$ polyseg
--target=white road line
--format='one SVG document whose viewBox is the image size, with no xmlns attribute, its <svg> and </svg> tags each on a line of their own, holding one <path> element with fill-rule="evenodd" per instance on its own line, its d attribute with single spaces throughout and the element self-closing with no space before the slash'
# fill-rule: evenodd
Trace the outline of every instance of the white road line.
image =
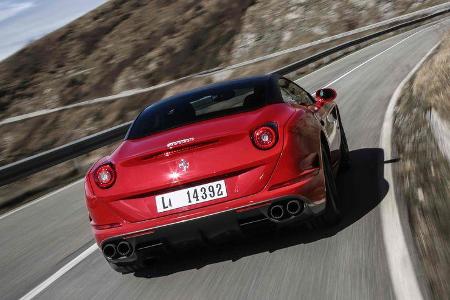
<svg viewBox="0 0 450 300">
<path fill-rule="evenodd" d="M 349 75 L 351 73 L 365 65 L 393 48 L 401 44 L 416 35 L 435 26 L 436 25 L 431 25 L 406 37 L 383 51 L 374 56 L 362 63 L 353 68 L 336 79 L 330 82 L 323 87 L 328 87 L 342 79 Z"/>
<path fill-rule="evenodd" d="M 395 195 L 392 168 L 391 164 L 384 164 L 384 176 L 390 187 L 380 207 L 382 228 L 384 241 L 390 274 L 396 298 L 401 300 L 412 299 L 419 300 L 423 298 L 417 279 L 402 227 Z M 436 48 L 440 44 L 438 43 L 430 50 L 414 68 L 400 84 L 394 93 L 389 103 L 385 116 L 380 139 L 380 146 L 384 151 L 386 159 L 391 159 L 392 131 L 394 116 L 394 109 L 405 85 Z"/>
<path fill-rule="evenodd" d="M 84 178 L 78 180 L 56 190 L 50 193 L 30 202 L 8 212 L 0 216 L 0 220 L 1 220 L 22 210 L 26 208 L 34 205 L 52 196 L 77 184 L 83 182 Z"/>
<path fill-rule="evenodd" d="M 98 248 L 96 244 L 93 244 L 79 255 L 61 268 L 55 273 L 43 282 L 37 286 L 32 290 L 22 297 L 21 296 L 20 300 L 27 300 L 32 299 L 42 292 L 44 290 L 59 278 L 70 270 L 77 265 L 91 254 Z"/>
<path fill-rule="evenodd" d="M 320 68 L 315 70 L 296 80 L 295 80 L 298 84 L 300 80 L 304 80 L 310 76 L 314 76 L 316 72 L 322 72 L 328 68 L 332 67 L 333 65 L 341 63 L 345 59 L 351 56 L 367 50 L 377 46 L 378 44 L 383 42 L 387 42 L 398 37 L 403 34 L 405 35 L 415 30 L 422 28 L 421 31 L 428 29 L 431 27 L 440 24 L 447 19 L 441 19 L 443 20 L 438 20 L 409 30 L 405 32 L 399 34 L 375 43 L 359 49 L 347 55 L 325 65 Z M 328 87 L 331 83 L 335 84 L 338 80 L 337 78 L 330 83 L 322 87 Z M 365 65 L 368 61 L 363 63 L 351 71 L 353 71 Z M 340 80 L 341 79 L 346 76 L 341 76 Z M 349 74 L 343 74 L 346 75 L 350 74 L 350 72 L 346 72 Z M 420 33 L 418 31 L 413 34 Z"/>
</svg>

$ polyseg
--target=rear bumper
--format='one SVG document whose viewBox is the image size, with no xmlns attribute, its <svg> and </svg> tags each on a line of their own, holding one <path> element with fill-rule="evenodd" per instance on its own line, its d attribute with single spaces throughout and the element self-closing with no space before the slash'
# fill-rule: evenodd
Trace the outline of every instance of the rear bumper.
<svg viewBox="0 0 450 300">
<path fill-rule="evenodd" d="M 306 203 L 311 206 L 315 206 L 325 202 L 325 190 L 322 172 L 319 168 L 298 180 L 280 188 L 272 189 L 267 188 L 260 192 L 255 194 L 194 209 L 188 210 L 178 213 L 159 217 L 138 222 L 122 222 L 119 227 L 99 229 L 93 226 L 92 229 L 98 245 L 102 247 L 106 241 L 112 238 L 126 238 L 132 235 L 139 235 L 146 234 L 150 231 L 154 231 L 165 226 L 181 223 L 230 211 L 236 211 L 252 207 L 266 204 L 268 205 L 274 201 L 290 195 L 301 198 Z M 98 211 L 90 210 L 91 215 Z"/>
<path fill-rule="evenodd" d="M 262 227 L 270 227 L 274 228 L 302 222 L 322 213 L 325 208 L 325 202 L 318 204 L 308 204 L 303 197 L 293 195 L 270 200 L 263 203 L 257 204 L 243 208 L 231 210 L 186 221 L 172 224 L 153 229 L 127 235 L 110 238 L 106 240 L 102 243 L 103 247 L 110 244 L 116 245 L 123 240 L 128 241 L 133 249 L 132 254 L 126 257 L 121 257 L 107 258 L 114 268 L 118 265 L 133 263 L 139 260 L 144 260 L 158 257 L 174 249 L 201 242 L 209 241 L 212 242 L 223 240 L 231 236 L 242 235 L 246 233 Z M 275 220 L 269 217 L 269 208 L 278 204 L 284 205 L 291 200 L 298 200 L 303 205 L 302 211 L 295 215 L 290 215 L 282 220 Z"/>
<path fill-rule="evenodd" d="M 95 237 L 101 249 L 110 244 L 117 246 L 119 242 L 126 241 L 130 244 L 133 250 L 131 255 L 120 257 L 117 253 L 114 257 L 106 259 L 114 266 L 132 263 L 138 260 L 158 256 L 167 250 L 195 242 L 207 240 L 213 241 L 230 235 L 241 234 L 246 231 L 264 224 L 268 226 L 277 227 L 304 221 L 314 216 L 321 214 L 325 208 L 325 189 L 321 170 L 317 169 L 292 184 L 272 190 L 266 189 L 256 194 L 191 210 L 171 216 L 165 216 L 140 222 L 123 224 L 119 227 L 106 229 L 93 229 Z M 294 215 L 288 215 L 281 220 L 277 220 L 269 217 L 269 209 L 274 205 L 280 204 L 286 206 L 288 200 L 298 200 L 302 205 L 302 210 Z"/>
</svg>

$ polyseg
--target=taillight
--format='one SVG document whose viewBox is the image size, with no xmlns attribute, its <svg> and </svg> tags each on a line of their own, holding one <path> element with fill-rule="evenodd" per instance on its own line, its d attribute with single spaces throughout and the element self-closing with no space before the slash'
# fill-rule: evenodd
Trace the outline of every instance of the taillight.
<svg viewBox="0 0 450 300">
<path fill-rule="evenodd" d="M 272 127 L 272 126 L 265 125 L 260 127 L 253 131 L 252 138 L 254 144 L 258 149 L 265 150 L 271 149 L 277 143 L 278 137 L 276 130 L 277 129 Z"/>
<path fill-rule="evenodd" d="M 113 185 L 116 179 L 116 173 L 114 167 L 111 163 L 107 163 L 100 166 L 95 170 L 94 175 L 94 179 L 97 186 L 104 189 L 109 188 Z"/>
</svg>

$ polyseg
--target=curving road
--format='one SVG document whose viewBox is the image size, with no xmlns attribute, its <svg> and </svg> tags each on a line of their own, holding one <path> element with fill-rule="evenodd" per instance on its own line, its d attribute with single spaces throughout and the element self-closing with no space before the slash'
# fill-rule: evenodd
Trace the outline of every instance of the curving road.
<svg viewBox="0 0 450 300">
<path fill-rule="evenodd" d="M 394 288 L 391 282 L 382 231 L 379 205 L 384 199 L 390 186 L 383 177 L 384 155 L 379 143 L 385 112 L 393 92 L 410 71 L 441 38 L 442 30 L 450 28 L 450 19 L 445 19 L 440 22 L 426 25 L 382 41 L 352 54 L 300 79 L 299 83 L 310 91 L 329 84 L 338 91 L 340 108 L 352 153 L 353 167 L 339 178 L 338 184 L 349 213 L 337 228 L 321 231 L 311 231 L 306 228 L 293 229 L 279 234 L 263 233 L 245 240 L 211 248 L 203 248 L 166 258 L 151 269 L 140 274 L 123 276 L 110 269 L 98 250 L 91 251 L 93 242 L 84 205 L 83 184 L 79 181 L 14 212 L 0 217 L 0 299 L 17 299 L 32 291 L 26 298 L 49 299 L 293 299 L 394 299 Z M 34 289 L 44 282 L 46 289 Z M 426 287 L 422 286 L 422 294 L 427 297 Z"/>
</svg>

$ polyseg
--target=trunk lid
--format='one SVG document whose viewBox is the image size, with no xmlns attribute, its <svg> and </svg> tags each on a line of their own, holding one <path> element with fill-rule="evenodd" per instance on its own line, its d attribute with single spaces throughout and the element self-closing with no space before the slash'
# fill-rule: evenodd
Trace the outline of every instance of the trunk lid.
<svg viewBox="0 0 450 300">
<path fill-rule="evenodd" d="M 283 126 L 292 114 L 292 109 L 283 104 L 273 104 L 257 110 L 200 122 L 158 133 L 142 139 L 125 141 L 111 157 L 117 172 L 116 184 L 107 191 L 96 188 L 96 194 L 109 200 L 116 212 L 130 222 L 134 222 L 180 212 L 254 194 L 262 190 L 268 182 L 282 151 L 283 139 Z M 160 213 L 156 209 L 155 196 L 177 190 L 216 181 L 225 180 L 227 197 L 184 207 Z M 266 151 L 258 150 L 253 144 L 250 137 L 252 130 L 268 122 L 276 122 L 278 129 L 279 141 L 272 149 Z"/>
</svg>

